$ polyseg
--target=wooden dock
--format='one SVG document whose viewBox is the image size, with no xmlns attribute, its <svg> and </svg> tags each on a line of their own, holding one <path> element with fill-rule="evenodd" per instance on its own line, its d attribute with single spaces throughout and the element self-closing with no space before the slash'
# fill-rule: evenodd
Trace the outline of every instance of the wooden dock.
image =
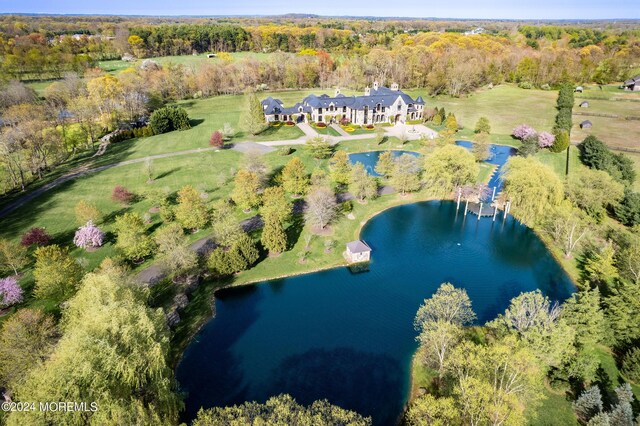
<svg viewBox="0 0 640 426">
<path fill-rule="evenodd" d="M 494 215 L 494 208 L 490 203 L 471 203 L 471 201 L 468 205 L 467 211 L 477 216 L 486 217 L 490 217 Z M 482 211 L 479 210 L 481 205 L 482 204 Z"/>
</svg>

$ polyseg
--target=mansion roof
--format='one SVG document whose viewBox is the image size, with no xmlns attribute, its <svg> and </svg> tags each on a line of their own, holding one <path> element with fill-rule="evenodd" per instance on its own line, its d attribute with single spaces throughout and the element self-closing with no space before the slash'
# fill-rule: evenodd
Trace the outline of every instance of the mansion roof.
<svg viewBox="0 0 640 426">
<path fill-rule="evenodd" d="M 399 90 L 395 90 L 382 86 L 376 88 L 370 89 L 369 94 L 354 96 L 346 96 L 338 93 L 334 98 L 324 94 L 319 96 L 312 94 L 304 98 L 302 102 L 297 103 L 292 107 L 284 107 L 281 100 L 270 97 L 262 101 L 264 113 L 268 115 L 277 114 L 287 114 L 310 113 L 312 109 L 335 107 L 340 108 L 346 107 L 357 110 L 362 110 L 367 106 L 372 109 L 379 104 L 384 107 L 388 107 L 394 104 L 399 97 L 407 104 L 411 104 L 424 105 L 425 102 L 421 96 L 414 100 L 411 96 Z"/>
</svg>

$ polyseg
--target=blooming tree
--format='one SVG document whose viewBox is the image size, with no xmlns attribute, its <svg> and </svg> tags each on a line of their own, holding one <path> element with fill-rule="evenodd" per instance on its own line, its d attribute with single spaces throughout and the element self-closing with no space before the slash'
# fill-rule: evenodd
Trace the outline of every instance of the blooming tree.
<svg viewBox="0 0 640 426">
<path fill-rule="evenodd" d="M 48 245 L 52 239 L 50 235 L 48 235 L 44 228 L 35 227 L 30 229 L 22 235 L 21 244 L 26 247 L 33 245 L 42 246 Z"/>
<path fill-rule="evenodd" d="M 211 147 L 221 148 L 225 145 L 224 144 L 223 136 L 220 131 L 215 131 L 211 136 L 209 143 Z"/>
<path fill-rule="evenodd" d="M 548 132 L 540 132 L 538 136 L 538 143 L 541 149 L 542 148 L 547 148 L 553 145 L 555 141 L 555 136 L 552 134 Z"/>
<path fill-rule="evenodd" d="M 515 138 L 522 140 L 524 140 L 532 136 L 536 135 L 537 132 L 531 127 L 525 124 L 522 124 L 513 129 L 512 134 Z"/>
<path fill-rule="evenodd" d="M 85 226 L 79 228 L 76 232 L 73 241 L 76 246 L 86 249 L 100 247 L 103 243 L 104 238 L 104 234 L 98 227 L 94 225 L 92 221 L 88 221 Z"/>
<path fill-rule="evenodd" d="M 116 186 L 113 190 L 112 195 L 112 199 L 115 201 L 125 205 L 129 204 L 134 198 L 134 194 L 129 191 L 125 188 L 121 186 Z"/>
<path fill-rule="evenodd" d="M 0 308 L 4 308 L 19 303 L 23 300 L 23 294 L 22 289 L 18 283 L 16 276 L 13 276 L 0 279 Z"/>
</svg>

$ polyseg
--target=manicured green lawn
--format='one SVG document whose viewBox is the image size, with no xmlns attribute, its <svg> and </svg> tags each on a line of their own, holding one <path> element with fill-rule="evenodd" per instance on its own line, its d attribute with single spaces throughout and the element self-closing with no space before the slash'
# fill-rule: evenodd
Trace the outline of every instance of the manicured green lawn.
<svg viewBox="0 0 640 426">
<path fill-rule="evenodd" d="M 543 393 L 545 398 L 540 407 L 536 411 L 536 415 L 534 419 L 529 420 L 528 424 L 532 426 L 554 426 L 558 425 L 569 426 L 578 425 L 577 419 L 573 413 L 571 402 L 567 400 L 565 396 L 560 393 L 557 393 L 545 387 Z"/>
<path fill-rule="evenodd" d="M 566 162 L 567 156 L 566 151 L 557 154 L 547 150 L 542 150 L 536 154 L 536 158 L 554 170 L 557 174 L 563 178 L 566 176 Z M 569 160 L 569 175 L 580 168 L 584 167 L 581 163 L 579 157 L 579 151 L 575 146 L 571 146 Z"/>
<path fill-rule="evenodd" d="M 318 134 L 328 136 L 341 136 L 336 130 L 331 127 L 328 126 L 324 128 L 320 128 L 315 126 L 316 125 L 311 125 L 312 129 L 318 133 Z"/>
</svg>

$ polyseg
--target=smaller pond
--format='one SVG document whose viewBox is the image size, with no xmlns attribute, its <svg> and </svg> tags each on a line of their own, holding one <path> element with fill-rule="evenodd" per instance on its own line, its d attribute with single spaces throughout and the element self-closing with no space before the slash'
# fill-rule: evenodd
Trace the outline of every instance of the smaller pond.
<svg viewBox="0 0 640 426">
<path fill-rule="evenodd" d="M 488 183 L 487 184 L 489 188 L 496 188 L 498 193 L 502 187 L 502 168 L 506 163 L 510 157 L 516 155 L 517 149 L 511 146 L 505 145 L 500 145 L 490 144 L 490 158 L 486 161 L 486 163 L 498 166 L 496 170 L 492 175 Z M 456 141 L 456 145 L 463 147 L 469 150 L 471 150 L 473 143 L 469 141 L 464 141 L 460 140 Z"/>
<path fill-rule="evenodd" d="M 349 154 L 349 158 L 350 162 L 354 165 L 359 162 L 363 164 L 368 173 L 373 176 L 379 177 L 381 175 L 375 172 L 375 167 L 381 154 L 388 151 L 371 151 L 369 152 L 361 152 L 357 153 Z M 412 151 L 398 150 L 391 150 L 392 156 L 394 158 L 398 157 L 403 154 L 407 154 L 418 157 L 420 154 L 416 152 Z"/>
</svg>

